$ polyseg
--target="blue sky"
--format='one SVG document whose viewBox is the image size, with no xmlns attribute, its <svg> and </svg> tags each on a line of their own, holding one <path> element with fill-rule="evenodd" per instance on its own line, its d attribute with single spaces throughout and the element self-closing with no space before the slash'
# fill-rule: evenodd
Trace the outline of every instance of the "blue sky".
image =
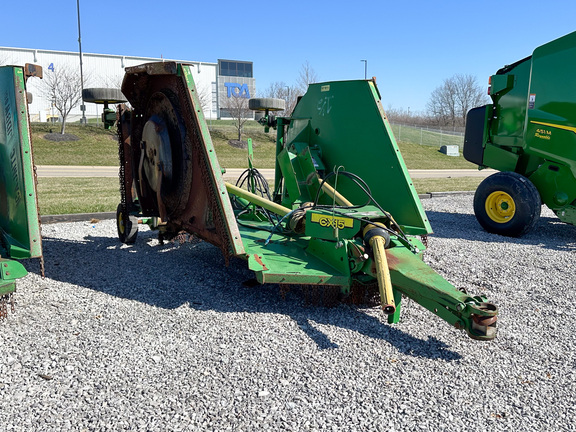
<svg viewBox="0 0 576 432">
<path fill-rule="evenodd" d="M 536 1 L 411 0 L 370 2 L 294 0 L 289 2 L 187 1 L 80 0 L 83 52 L 128 55 L 215 62 L 220 58 L 253 61 L 257 90 L 262 91 L 275 81 L 283 81 L 289 85 L 295 83 L 302 64 L 308 61 L 321 81 L 360 79 L 364 78 L 364 59 L 368 60 L 368 77 L 376 76 L 385 107 L 423 111 L 432 91 L 446 78 L 458 73 L 475 75 L 481 85 L 487 84 L 488 77 L 501 67 L 531 54 L 534 48 L 556 38 L 576 30 L 576 2 L 572 0 Z M 54 2 L 30 0 L 23 3 L 5 0 L 1 7 L 0 46 L 71 51 L 78 51 L 78 34 L 76 0 Z"/>
</svg>

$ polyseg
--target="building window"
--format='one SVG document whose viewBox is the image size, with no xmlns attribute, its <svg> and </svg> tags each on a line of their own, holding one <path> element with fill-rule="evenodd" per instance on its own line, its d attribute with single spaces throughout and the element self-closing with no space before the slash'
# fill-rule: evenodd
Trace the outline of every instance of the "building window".
<svg viewBox="0 0 576 432">
<path fill-rule="evenodd" d="M 220 61 L 220 76 L 227 76 L 238 77 L 253 78 L 253 64 L 250 62 L 226 61 Z"/>
</svg>

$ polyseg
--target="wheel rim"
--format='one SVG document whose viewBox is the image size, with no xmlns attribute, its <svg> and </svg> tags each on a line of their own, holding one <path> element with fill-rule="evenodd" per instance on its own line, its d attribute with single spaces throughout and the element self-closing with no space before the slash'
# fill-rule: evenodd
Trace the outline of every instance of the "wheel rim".
<svg viewBox="0 0 576 432">
<path fill-rule="evenodd" d="M 120 234 L 124 234 L 125 230 L 125 228 L 123 214 L 120 212 L 118 215 L 118 229 L 120 233 Z"/>
<path fill-rule="evenodd" d="M 485 201 L 485 207 L 488 217 L 495 222 L 500 223 L 508 223 L 514 216 L 516 208 L 514 200 L 508 193 L 501 191 L 497 191 L 490 194 Z"/>
</svg>

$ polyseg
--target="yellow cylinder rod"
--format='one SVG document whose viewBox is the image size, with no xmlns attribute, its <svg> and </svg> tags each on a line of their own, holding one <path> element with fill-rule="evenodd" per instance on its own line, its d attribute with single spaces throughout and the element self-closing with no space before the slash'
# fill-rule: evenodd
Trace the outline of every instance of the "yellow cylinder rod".
<svg viewBox="0 0 576 432">
<path fill-rule="evenodd" d="M 226 190 L 230 193 L 246 200 L 254 204 L 272 212 L 281 216 L 284 216 L 292 211 L 290 209 L 262 197 L 240 188 L 225 181 Z"/>
<path fill-rule="evenodd" d="M 369 241 L 370 247 L 372 248 L 376 270 L 383 312 L 388 315 L 394 314 L 396 310 L 389 269 L 385 249 L 386 239 L 379 235 L 374 235 Z M 376 228 L 372 225 L 368 225 L 364 230 L 364 236 L 371 229 Z"/>
<path fill-rule="evenodd" d="M 334 198 L 335 198 L 336 203 L 341 206 L 348 206 L 350 207 L 354 205 L 348 200 L 340 193 L 334 189 L 331 185 L 326 182 L 325 181 L 322 185 L 322 190 L 329 195 Z"/>
</svg>

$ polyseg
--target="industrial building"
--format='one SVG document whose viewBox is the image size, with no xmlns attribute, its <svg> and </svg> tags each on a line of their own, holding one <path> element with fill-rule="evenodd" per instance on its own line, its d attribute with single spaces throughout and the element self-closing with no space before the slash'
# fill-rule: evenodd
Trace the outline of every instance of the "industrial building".
<svg viewBox="0 0 576 432">
<path fill-rule="evenodd" d="M 249 61 L 227 60 L 219 60 L 215 62 L 207 62 L 118 55 L 82 53 L 82 65 L 84 80 L 84 88 L 120 88 L 126 67 L 134 66 L 150 62 L 175 61 L 193 65 L 193 77 L 202 100 L 205 117 L 209 120 L 229 117 L 225 108 L 227 99 L 234 97 L 249 98 L 255 96 L 255 80 L 253 76 L 253 63 Z M 42 67 L 44 75 L 57 73 L 64 68 L 80 72 L 80 56 L 78 52 L 72 52 L 36 49 L 0 47 L 0 65 L 22 65 L 32 63 Z M 30 79 L 27 88 L 33 96 L 29 109 L 31 121 L 42 122 L 58 118 L 58 114 L 50 100 L 43 95 L 43 81 L 38 79 Z M 100 118 L 102 107 L 92 103 L 85 103 L 85 115 L 87 119 Z M 78 121 L 82 116 L 81 105 L 77 105 L 70 113 L 67 121 Z"/>
</svg>

